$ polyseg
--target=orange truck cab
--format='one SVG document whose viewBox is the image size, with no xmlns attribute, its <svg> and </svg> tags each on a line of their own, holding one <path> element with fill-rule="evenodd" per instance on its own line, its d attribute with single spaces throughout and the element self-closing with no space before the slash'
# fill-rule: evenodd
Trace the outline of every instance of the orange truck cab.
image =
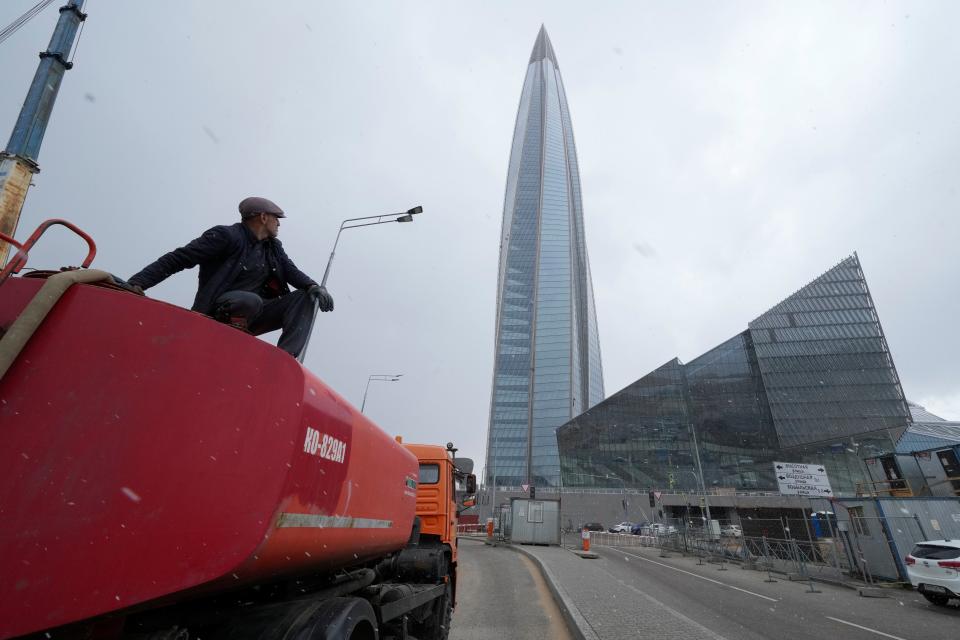
<svg viewBox="0 0 960 640">
<path fill-rule="evenodd" d="M 420 548 L 439 555 L 437 559 L 445 569 L 445 580 L 450 584 L 451 602 L 455 603 L 458 556 L 457 551 L 457 522 L 459 512 L 464 508 L 471 506 L 470 502 L 463 503 L 464 496 L 473 496 L 476 491 L 476 479 L 472 473 L 473 461 L 467 458 L 455 458 L 456 450 L 450 443 L 446 448 L 437 445 L 405 444 L 406 448 L 417 457 L 419 464 L 419 475 L 416 502 L 416 513 L 419 523 L 419 535 L 415 532 L 413 538 L 419 538 L 417 544 Z M 397 436 L 398 443 L 403 441 Z"/>
</svg>

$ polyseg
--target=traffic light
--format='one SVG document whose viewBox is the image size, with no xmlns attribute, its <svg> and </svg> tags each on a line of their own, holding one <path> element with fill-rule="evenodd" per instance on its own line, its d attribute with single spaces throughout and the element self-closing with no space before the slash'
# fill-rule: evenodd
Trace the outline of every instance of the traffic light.
<svg viewBox="0 0 960 640">
<path fill-rule="evenodd" d="M 530 488 L 530 499 L 535 499 L 536 495 L 536 493 L 535 486 L 531 485 Z"/>
<path fill-rule="evenodd" d="M 649 505 L 651 508 L 656 506 L 656 502 L 654 493 L 655 492 L 651 491 L 648 493 L 649 501 Z"/>
</svg>

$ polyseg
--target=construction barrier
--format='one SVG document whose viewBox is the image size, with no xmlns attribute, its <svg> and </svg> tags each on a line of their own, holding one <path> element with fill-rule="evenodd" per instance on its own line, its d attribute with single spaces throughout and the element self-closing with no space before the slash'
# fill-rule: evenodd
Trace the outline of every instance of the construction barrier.
<svg viewBox="0 0 960 640">
<path fill-rule="evenodd" d="M 492 523 L 488 524 L 458 524 L 456 530 L 457 535 L 466 536 L 482 536 L 487 535 L 488 527 L 492 525 Z"/>
</svg>

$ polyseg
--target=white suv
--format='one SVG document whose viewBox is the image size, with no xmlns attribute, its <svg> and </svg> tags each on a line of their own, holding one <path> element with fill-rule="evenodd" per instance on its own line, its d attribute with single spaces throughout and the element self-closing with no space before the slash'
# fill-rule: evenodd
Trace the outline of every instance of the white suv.
<svg viewBox="0 0 960 640">
<path fill-rule="evenodd" d="M 912 552 L 904 558 L 911 584 L 929 601 L 936 605 L 945 606 L 951 597 L 960 599 L 960 540 L 934 540 L 918 542 Z"/>
</svg>

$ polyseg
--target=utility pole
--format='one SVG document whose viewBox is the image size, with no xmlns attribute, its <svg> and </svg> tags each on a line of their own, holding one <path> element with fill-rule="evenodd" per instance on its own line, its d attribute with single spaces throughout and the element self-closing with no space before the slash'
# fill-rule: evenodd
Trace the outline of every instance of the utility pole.
<svg viewBox="0 0 960 640">
<path fill-rule="evenodd" d="M 708 497 L 705 484 L 696 433 L 695 429 L 692 422 L 689 422 L 689 429 L 694 447 L 695 457 L 700 485 L 703 496 L 702 495 L 703 504 L 705 508 L 706 523 L 706 527 L 709 531 L 712 521 Z"/>
<path fill-rule="evenodd" d="M 495 469 L 492 477 L 493 479 L 491 497 L 491 514 L 495 519 L 499 520 L 499 514 L 496 509 L 496 499 L 497 479 Z M 501 532 L 502 530 L 502 525 L 499 524 Z"/>
<path fill-rule="evenodd" d="M 40 62 L 6 148 L 0 155 L 0 231 L 12 237 L 15 233 L 32 175 L 40 171 L 37 159 L 44 134 L 65 72 L 73 66 L 68 59 L 81 23 L 87 18 L 81 10 L 85 0 L 67 0 L 67 4 L 60 8 L 60 16 L 46 51 L 39 54 Z M 6 243 L 0 243 L 0 266 L 6 262 L 10 245 Z"/>
</svg>

